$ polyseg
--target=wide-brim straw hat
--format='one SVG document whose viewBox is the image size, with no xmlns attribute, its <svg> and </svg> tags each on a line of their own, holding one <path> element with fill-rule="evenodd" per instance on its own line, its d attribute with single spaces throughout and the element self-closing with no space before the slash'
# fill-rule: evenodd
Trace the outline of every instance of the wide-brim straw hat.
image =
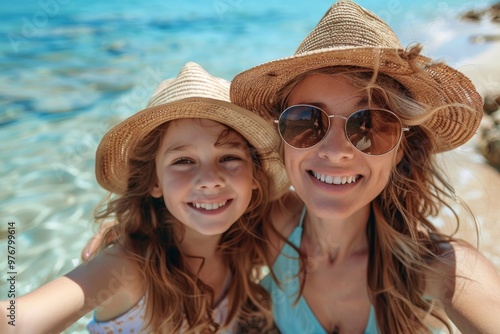
<svg viewBox="0 0 500 334">
<path fill-rule="evenodd" d="M 442 152 L 458 147 L 470 139 L 478 128 L 482 115 L 482 99 L 472 83 L 465 75 L 441 62 L 436 62 L 422 55 L 410 56 L 402 47 L 397 37 L 390 27 L 373 13 L 348 0 L 341 0 L 333 4 L 310 34 L 302 42 L 293 56 L 265 63 L 238 74 L 231 84 L 230 98 L 232 102 L 258 113 L 268 118 L 274 116 L 273 107 L 276 103 L 276 92 L 298 75 L 319 68 L 334 66 L 353 66 L 370 69 L 388 75 L 406 87 L 416 101 L 431 108 L 440 108 L 438 112 L 424 122 L 437 136 L 437 151 Z M 409 58 L 413 58 L 418 69 L 417 71 L 411 65 Z"/>
<path fill-rule="evenodd" d="M 181 70 L 177 77 L 165 81 L 160 84 L 149 101 L 146 109 L 140 111 L 116 125 L 104 135 L 98 147 L 96 155 L 96 177 L 99 184 L 108 191 L 117 194 L 123 194 L 127 191 L 128 177 L 128 165 L 129 155 L 137 143 L 159 125 L 176 119 L 197 118 L 212 120 L 227 125 L 241 134 L 257 151 L 263 157 L 262 162 L 264 169 L 270 176 L 272 180 L 272 189 L 269 195 L 271 199 L 276 199 L 288 190 L 289 184 L 284 167 L 277 152 L 280 140 L 276 130 L 263 119 L 256 114 L 229 102 L 229 82 L 223 79 L 212 76 L 199 65 L 193 62 L 188 62 Z"/>
</svg>

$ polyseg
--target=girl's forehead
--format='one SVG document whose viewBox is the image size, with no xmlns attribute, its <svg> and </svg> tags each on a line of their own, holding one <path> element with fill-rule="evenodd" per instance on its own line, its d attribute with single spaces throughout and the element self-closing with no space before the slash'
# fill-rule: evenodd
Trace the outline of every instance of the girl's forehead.
<svg viewBox="0 0 500 334">
<path fill-rule="evenodd" d="M 180 119 L 176 119 L 168 122 L 169 123 L 165 135 L 169 141 L 175 138 L 189 140 L 195 137 L 202 137 L 202 136 L 214 138 L 217 143 L 232 142 L 238 141 L 239 142 L 246 142 L 245 138 L 236 130 L 225 124 L 213 120 L 201 118 L 184 118 Z"/>
</svg>

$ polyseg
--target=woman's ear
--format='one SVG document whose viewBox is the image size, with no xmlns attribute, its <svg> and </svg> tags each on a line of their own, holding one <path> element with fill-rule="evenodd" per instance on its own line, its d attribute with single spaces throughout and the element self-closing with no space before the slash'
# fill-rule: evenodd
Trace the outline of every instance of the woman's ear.
<svg viewBox="0 0 500 334">
<path fill-rule="evenodd" d="M 163 195 L 162 190 L 159 185 L 158 182 L 155 182 L 155 183 L 151 189 L 150 192 L 151 196 L 155 198 L 161 198 Z"/>
</svg>

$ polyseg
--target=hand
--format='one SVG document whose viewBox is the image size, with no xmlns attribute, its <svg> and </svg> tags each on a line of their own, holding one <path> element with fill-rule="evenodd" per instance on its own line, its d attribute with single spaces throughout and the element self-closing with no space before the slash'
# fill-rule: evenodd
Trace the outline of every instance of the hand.
<svg viewBox="0 0 500 334">
<path fill-rule="evenodd" d="M 113 225 L 115 224 L 114 222 L 112 223 L 106 223 L 101 226 L 99 230 L 95 235 L 91 237 L 82 250 L 81 255 L 81 259 L 85 261 L 95 254 L 101 243 L 102 238 L 105 231 Z"/>
</svg>

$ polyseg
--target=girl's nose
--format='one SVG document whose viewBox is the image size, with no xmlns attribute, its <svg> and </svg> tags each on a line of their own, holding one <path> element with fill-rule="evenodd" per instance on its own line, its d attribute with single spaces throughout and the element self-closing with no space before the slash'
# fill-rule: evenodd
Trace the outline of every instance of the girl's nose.
<svg viewBox="0 0 500 334">
<path fill-rule="evenodd" d="M 204 166 L 206 167 L 200 168 L 199 172 L 196 177 L 196 188 L 200 190 L 208 190 L 213 189 L 220 188 L 224 187 L 226 182 L 223 174 L 217 166 Z"/>
</svg>

